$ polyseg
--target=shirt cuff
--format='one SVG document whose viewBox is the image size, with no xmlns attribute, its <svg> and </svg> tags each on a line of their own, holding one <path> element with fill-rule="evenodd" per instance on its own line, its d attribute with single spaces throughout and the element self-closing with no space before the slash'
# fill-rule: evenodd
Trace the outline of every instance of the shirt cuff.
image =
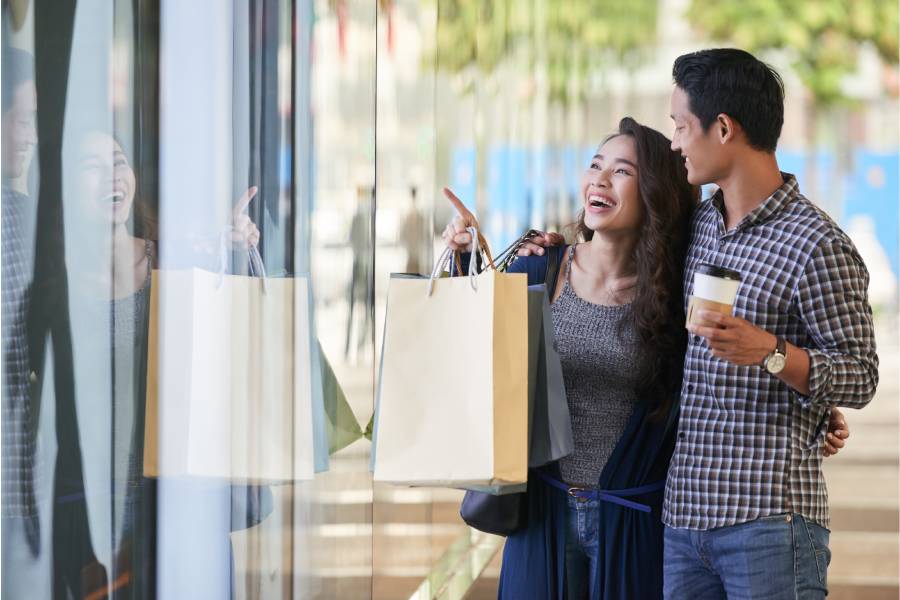
<svg viewBox="0 0 900 600">
<path fill-rule="evenodd" d="M 831 386 L 833 359 L 829 354 L 821 350 L 806 348 L 809 359 L 809 394 L 807 395 L 796 393 L 797 400 L 804 406 L 809 406 L 813 404 L 820 404 L 831 395 Z"/>
</svg>

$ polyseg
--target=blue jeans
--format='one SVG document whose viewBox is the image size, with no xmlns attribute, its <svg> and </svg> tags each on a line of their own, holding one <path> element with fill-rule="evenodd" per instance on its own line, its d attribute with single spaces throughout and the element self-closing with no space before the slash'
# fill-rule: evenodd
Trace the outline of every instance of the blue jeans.
<svg viewBox="0 0 900 600">
<path fill-rule="evenodd" d="M 568 600 L 583 600 L 593 597 L 592 591 L 598 583 L 596 579 L 597 563 L 599 552 L 599 500 L 580 500 L 569 496 L 567 511 L 567 524 L 565 557 L 566 591 Z"/>
<path fill-rule="evenodd" d="M 830 561 L 829 531 L 795 514 L 783 514 L 764 517 L 742 524 L 703 531 L 666 527 L 664 537 L 664 597 L 669 600 L 744 599 L 754 598 L 803 600 L 824 598 L 827 594 L 827 568 Z"/>
</svg>

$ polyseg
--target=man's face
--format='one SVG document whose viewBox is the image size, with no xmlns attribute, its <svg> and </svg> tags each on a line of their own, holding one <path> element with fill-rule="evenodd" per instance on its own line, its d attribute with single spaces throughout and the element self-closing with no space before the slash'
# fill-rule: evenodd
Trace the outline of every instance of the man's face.
<svg viewBox="0 0 900 600">
<path fill-rule="evenodd" d="M 702 185 L 717 181 L 722 175 L 727 163 L 726 150 L 720 142 L 715 121 L 705 133 L 698 117 L 690 111 L 688 94 L 676 85 L 671 96 L 671 117 L 674 122 L 674 132 L 672 138 L 672 149 L 681 153 L 685 160 L 689 182 L 694 185 Z"/>
<path fill-rule="evenodd" d="M 4 178 L 18 178 L 24 173 L 29 155 L 32 148 L 37 142 L 36 128 L 36 93 L 34 81 L 27 81 L 20 84 L 15 90 L 12 104 L 2 116 L 2 174 Z"/>
</svg>

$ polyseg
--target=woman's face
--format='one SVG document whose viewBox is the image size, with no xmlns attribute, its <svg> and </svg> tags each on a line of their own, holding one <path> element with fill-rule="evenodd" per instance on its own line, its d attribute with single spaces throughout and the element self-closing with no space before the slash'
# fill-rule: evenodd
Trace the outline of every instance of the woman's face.
<svg viewBox="0 0 900 600">
<path fill-rule="evenodd" d="M 620 233 L 637 233 L 641 225 L 643 213 L 638 187 L 638 169 L 635 145 L 632 137 L 625 135 L 617 135 L 599 147 L 589 166 L 584 173 L 581 184 L 585 225 L 594 232 L 607 234 Z"/>
<path fill-rule="evenodd" d="M 132 210 L 136 183 L 134 173 L 123 150 L 112 136 L 104 133 L 94 132 L 86 136 L 79 150 L 78 169 L 78 191 L 84 210 L 94 219 L 116 225 L 126 223 Z"/>
</svg>

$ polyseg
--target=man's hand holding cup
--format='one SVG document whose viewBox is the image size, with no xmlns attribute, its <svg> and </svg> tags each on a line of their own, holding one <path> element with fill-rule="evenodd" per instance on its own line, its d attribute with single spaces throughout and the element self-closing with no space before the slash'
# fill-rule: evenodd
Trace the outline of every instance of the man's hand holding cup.
<svg viewBox="0 0 900 600">
<path fill-rule="evenodd" d="M 713 355 L 734 364 L 745 366 L 759 364 L 771 351 L 775 346 L 775 336 L 741 318 L 732 316 L 733 305 L 741 282 L 741 276 L 738 272 L 711 264 L 700 264 L 695 272 L 693 292 L 689 298 L 686 320 L 686 327 L 691 333 L 705 338 Z"/>
</svg>

